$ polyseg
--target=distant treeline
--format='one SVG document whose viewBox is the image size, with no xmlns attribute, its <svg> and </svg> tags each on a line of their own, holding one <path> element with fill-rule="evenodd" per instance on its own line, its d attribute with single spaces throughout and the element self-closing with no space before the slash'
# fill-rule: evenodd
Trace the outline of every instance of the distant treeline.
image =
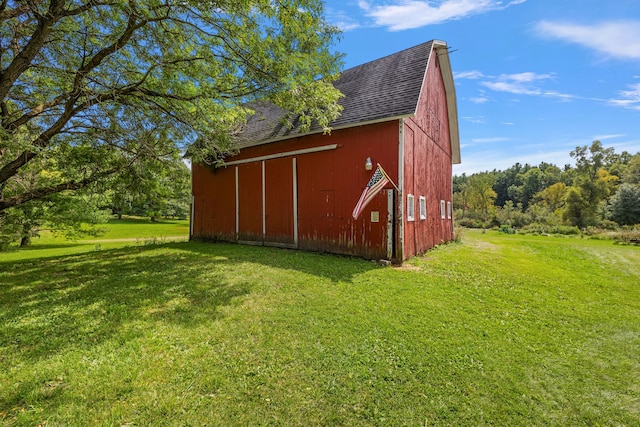
<svg viewBox="0 0 640 427">
<path fill-rule="evenodd" d="M 627 152 L 618 153 L 612 148 L 604 148 L 600 141 L 595 141 L 589 146 L 578 147 L 569 154 L 575 161 L 575 167 L 566 164 L 563 168 L 545 162 L 535 166 L 517 163 L 504 171 L 495 170 L 468 175 L 454 176 L 453 180 L 455 213 L 458 225 L 483 228 L 500 227 L 504 230 L 521 229 L 527 231 L 566 233 L 579 233 L 592 228 L 607 229 L 631 228 L 640 223 L 640 152 L 634 155 Z"/>
</svg>

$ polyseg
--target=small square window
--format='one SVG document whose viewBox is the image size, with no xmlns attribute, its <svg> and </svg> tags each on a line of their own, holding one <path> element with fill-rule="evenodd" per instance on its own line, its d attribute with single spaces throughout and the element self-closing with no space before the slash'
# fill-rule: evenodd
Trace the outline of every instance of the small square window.
<svg viewBox="0 0 640 427">
<path fill-rule="evenodd" d="M 414 221 L 415 219 L 415 208 L 414 195 L 408 193 L 407 198 L 407 221 Z"/>
<path fill-rule="evenodd" d="M 427 216 L 426 207 L 426 200 L 425 196 L 420 196 L 419 199 L 420 218 L 421 220 L 425 220 Z"/>
<path fill-rule="evenodd" d="M 447 217 L 448 219 L 452 219 L 452 206 L 450 201 L 447 201 Z"/>
<path fill-rule="evenodd" d="M 442 200 L 440 202 L 441 218 L 444 219 L 446 218 L 445 202 L 446 201 Z"/>
</svg>

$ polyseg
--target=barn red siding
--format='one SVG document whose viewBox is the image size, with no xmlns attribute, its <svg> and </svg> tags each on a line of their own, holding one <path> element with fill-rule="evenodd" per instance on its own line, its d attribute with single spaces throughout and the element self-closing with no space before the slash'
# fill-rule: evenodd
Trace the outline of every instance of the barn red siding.
<svg viewBox="0 0 640 427">
<path fill-rule="evenodd" d="M 235 168 L 217 169 L 214 174 L 206 167 L 196 164 L 192 164 L 192 177 L 193 207 L 192 225 L 193 235 L 205 240 L 216 240 L 231 241 L 235 240 L 235 208 L 236 204 L 235 193 Z"/>
<path fill-rule="evenodd" d="M 374 114 L 383 109 L 389 121 L 356 126 L 334 130 L 330 135 L 313 134 L 245 148 L 237 155 L 226 159 L 228 165 L 214 171 L 199 165 L 193 165 L 193 193 L 192 238 L 292 247 L 308 250 L 348 254 L 372 259 L 391 258 L 402 261 L 453 238 L 453 221 L 449 215 L 452 198 L 452 156 L 459 162 L 459 145 L 454 105 L 448 108 L 446 91 L 435 46 L 446 55 L 441 43 L 423 45 L 402 52 L 399 57 L 412 60 L 405 62 L 383 58 L 373 67 L 369 64 L 356 70 L 346 82 L 366 82 L 368 74 L 380 72 L 372 81 L 378 83 L 382 77 L 397 93 L 387 90 L 383 98 L 371 84 L 344 88 L 355 89 L 351 112 Z M 399 195 L 390 184 L 367 205 L 356 221 L 351 217 L 352 210 L 373 173 L 378 162 L 400 187 Z M 405 80 L 390 81 L 399 76 L 398 64 L 407 64 L 412 83 L 408 87 Z M 455 94 L 452 88 L 450 65 L 446 56 L 443 62 L 451 99 L 455 103 Z M 408 195 L 413 195 L 414 218 L 410 221 L 407 216 Z M 432 49 L 427 67 L 415 58 L 426 58 L 425 45 Z M 387 111 L 387 98 L 403 107 Z M 454 150 L 451 142 L 449 114 L 453 116 Z M 365 170 L 366 157 L 372 158 L 373 170 Z M 421 197 L 425 197 L 426 215 L 421 217 Z M 418 99 L 419 81 L 424 71 L 422 90 Z M 444 202 L 444 219 L 441 213 L 441 201 Z M 379 116 L 371 116 L 368 120 L 379 120 Z M 256 144 L 268 137 L 263 135 Z M 415 114 L 408 118 L 415 106 Z"/>
<path fill-rule="evenodd" d="M 265 188 L 265 231 L 269 234 L 264 238 L 268 238 L 268 242 L 280 244 L 294 245 L 294 208 L 293 185 L 293 162 L 291 158 L 282 158 L 280 159 L 273 159 L 265 162 L 265 180 L 267 184 Z"/>
<path fill-rule="evenodd" d="M 227 159 L 228 162 L 257 158 L 274 154 L 337 144 L 335 149 L 264 160 L 264 178 L 262 172 L 262 160 L 220 168 L 213 172 L 208 168 L 195 165 L 193 169 L 194 217 L 193 238 L 209 240 L 246 241 L 261 243 L 293 243 L 294 210 L 297 214 L 298 236 L 298 248 L 302 249 L 355 255 L 372 259 L 387 258 L 388 241 L 387 220 L 388 203 L 387 191 L 381 191 L 356 220 L 351 217 L 352 210 L 373 172 L 365 170 L 366 157 L 371 157 L 373 164 L 380 163 L 393 180 L 397 183 L 398 157 L 398 122 L 394 121 L 333 131 L 331 135 L 312 135 L 245 149 L 238 155 Z M 293 171 L 292 162 L 295 157 L 297 188 L 297 212 L 294 208 L 293 191 Z M 235 197 L 236 187 L 236 167 L 238 171 L 238 203 Z M 371 211 L 378 212 L 378 222 L 372 222 Z M 239 208 L 236 236 L 236 202 Z"/>
<path fill-rule="evenodd" d="M 447 208 L 452 199 L 452 172 L 451 149 L 445 87 L 439 67 L 437 55 L 433 55 L 428 67 L 415 117 L 404 120 L 404 182 L 403 189 L 405 203 L 403 259 L 422 253 L 440 243 L 453 239 L 453 222 L 448 215 Z M 415 220 L 411 221 L 406 217 L 408 194 L 414 195 Z M 420 195 L 426 198 L 426 219 L 420 219 Z M 441 217 L 441 201 L 444 201 L 445 211 L 445 219 Z"/>
</svg>

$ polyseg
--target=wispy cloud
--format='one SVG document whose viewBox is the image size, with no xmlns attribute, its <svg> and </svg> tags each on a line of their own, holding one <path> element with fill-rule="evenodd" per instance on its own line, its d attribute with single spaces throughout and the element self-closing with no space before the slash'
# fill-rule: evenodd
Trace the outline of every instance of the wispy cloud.
<svg viewBox="0 0 640 427">
<path fill-rule="evenodd" d="M 480 144 L 497 143 L 510 141 L 510 138 L 502 137 L 486 137 L 484 138 L 472 138 L 471 140 L 473 143 Z"/>
<path fill-rule="evenodd" d="M 454 74 L 454 79 L 470 79 L 475 80 L 480 79 L 485 77 L 483 73 L 479 71 L 475 70 L 474 70 L 469 71 L 457 72 L 452 73 Z"/>
<path fill-rule="evenodd" d="M 361 27 L 362 25 L 355 19 L 346 12 L 342 10 L 338 10 L 333 8 L 327 8 L 326 13 L 328 21 L 333 25 L 337 27 L 342 31 L 348 31 L 356 29 Z"/>
<path fill-rule="evenodd" d="M 503 92 L 520 95 L 541 96 L 557 98 L 564 100 L 579 99 L 577 96 L 556 91 L 541 88 L 541 84 L 546 81 L 552 80 L 555 78 L 554 74 L 543 74 L 531 72 L 522 72 L 524 73 L 506 74 L 502 74 L 497 77 L 492 77 L 488 76 L 486 80 L 480 83 L 483 86 L 494 91 Z"/>
<path fill-rule="evenodd" d="M 503 74 L 496 76 L 486 75 L 480 71 L 476 70 L 458 72 L 454 74 L 454 79 L 460 80 L 462 79 L 481 80 L 480 85 L 485 87 L 494 91 L 503 92 L 520 95 L 542 96 L 553 97 L 566 100 L 577 99 L 580 97 L 551 90 L 546 90 L 540 87 L 546 81 L 553 80 L 556 76 L 552 73 L 540 73 L 528 72 L 509 74 Z M 470 98 L 470 102 L 481 103 L 488 101 L 488 98 L 481 89 L 481 95 L 475 98 Z"/>
<path fill-rule="evenodd" d="M 471 123 L 480 124 L 484 124 L 486 121 L 484 117 L 482 116 L 465 116 L 464 115 L 463 120 L 467 121 Z"/>
<path fill-rule="evenodd" d="M 536 24 L 536 30 L 541 37 L 554 38 L 581 45 L 590 49 L 596 50 L 607 56 L 622 59 L 640 59 L 640 21 L 634 20 L 626 20 L 622 21 L 609 21 L 588 25 L 583 25 L 565 22 L 542 21 Z"/>
<path fill-rule="evenodd" d="M 606 135 L 596 135 L 592 137 L 592 140 L 597 140 L 602 141 L 612 139 L 617 139 L 621 138 L 626 137 L 626 134 L 608 134 Z"/>
<path fill-rule="evenodd" d="M 503 74 L 489 81 L 483 81 L 481 84 L 491 90 L 516 94 L 535 95 L 539 95 L 541 91 L 540 89 L 536 87 L 536 83 L 553 78 L 551 74 L 539 74 L 531 72 L 523 72 L 525 73 L 509 74 Z"/>
<path fill-rule="evenodd" d="M 564 101 L 582 100 L 591 101 L 618 107 L 640 111 L 640 83 L 629 85 L 628 89 L 619 91 L 617 97 L 609 99 L 587 97 L 550 90 L 544 87 L 546 83 L 555 80 L 555 73 L 542 73 L 528 72 L 509 74 L 502 74 L 498 76 L 487 75 L 478 70 L 457 72 L 454 76 L 457 80 L 463 79 L 480 80 L 477 84 L 493 91 L 519 95 L 536 96 L 554 98 Z M 470 102 L 481 104 L 489 101 L 490 97 L 481 88 L 477 97 L 467 98 Z"/>
<path fill-rule="evenodd" d="M 503 9 L 512 5 L 523 3 L 527 0 L 514 0 L 506 4 L 499 0 L 443 0 L 437 1 L 415 0 L 394 0 L 381 5 L 365 0 L 361 0 L 358 4 L 368 17 L 372 18 L 377 26 L 387 27 L 391 31 L 397 31 L 417 28 L 449 21 L 462 19 L 470 16 L 485 13 L 490 11 Z"/>
<path fill-rule="evenodd" d="M 633 85 L 629 86 L 629 90 L 623 90 L 619 92 L 619 97 L 616 99 L 612 99 L 608 102 L 612 105 L 640 111 L 640 83 Z"/>
<path fill-rule="evenodd" d="M 482 96 L 477 96 L 479 97 L 475 97 L 468 99 L 472 102 L 478 104 L 483 104 L 489 101 L 489 98 Z"/>
</svg>

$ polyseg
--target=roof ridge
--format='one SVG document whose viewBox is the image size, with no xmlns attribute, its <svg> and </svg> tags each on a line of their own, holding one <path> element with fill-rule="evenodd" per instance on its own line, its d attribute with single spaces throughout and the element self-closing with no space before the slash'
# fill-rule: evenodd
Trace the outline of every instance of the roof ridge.
<svg viewBox="0 0 640 427">
<path fill-rule="evenodd" d="M 342 115 L 330 123 L 330 128 L 337 129 L 413 116 L 415 114 L 429 61 L 435 40 L 430 40 L 343 71 L 333 85 L 345 95 L 339 102 L 343 107 Z M 248 119 L 245 127 L 236 140 L 236 148 L 244 148 L 296 137 L 302 136 L 295 125 L 291 129 L 282 125 L 283 110 L 273 105 L 263 105 L 255 109 L 256 113 Z M 323 131 L 313 127 L 308 133 L 315 133 Z"/>
<path fill-rule="evenodd" d="M 418 44 L 384 56 L 376 59 L 370 60 L 366 62 L 356 65 L 347 69 L 343 70 L 343 72 L 347 71 L 364 66 L 371 63 L 378 62 L 393 56 L 400 56 L 408 51 L 424 46 L 431 43 L 440 41 L 433 39 L 428 41 Z"/>
</svg>

